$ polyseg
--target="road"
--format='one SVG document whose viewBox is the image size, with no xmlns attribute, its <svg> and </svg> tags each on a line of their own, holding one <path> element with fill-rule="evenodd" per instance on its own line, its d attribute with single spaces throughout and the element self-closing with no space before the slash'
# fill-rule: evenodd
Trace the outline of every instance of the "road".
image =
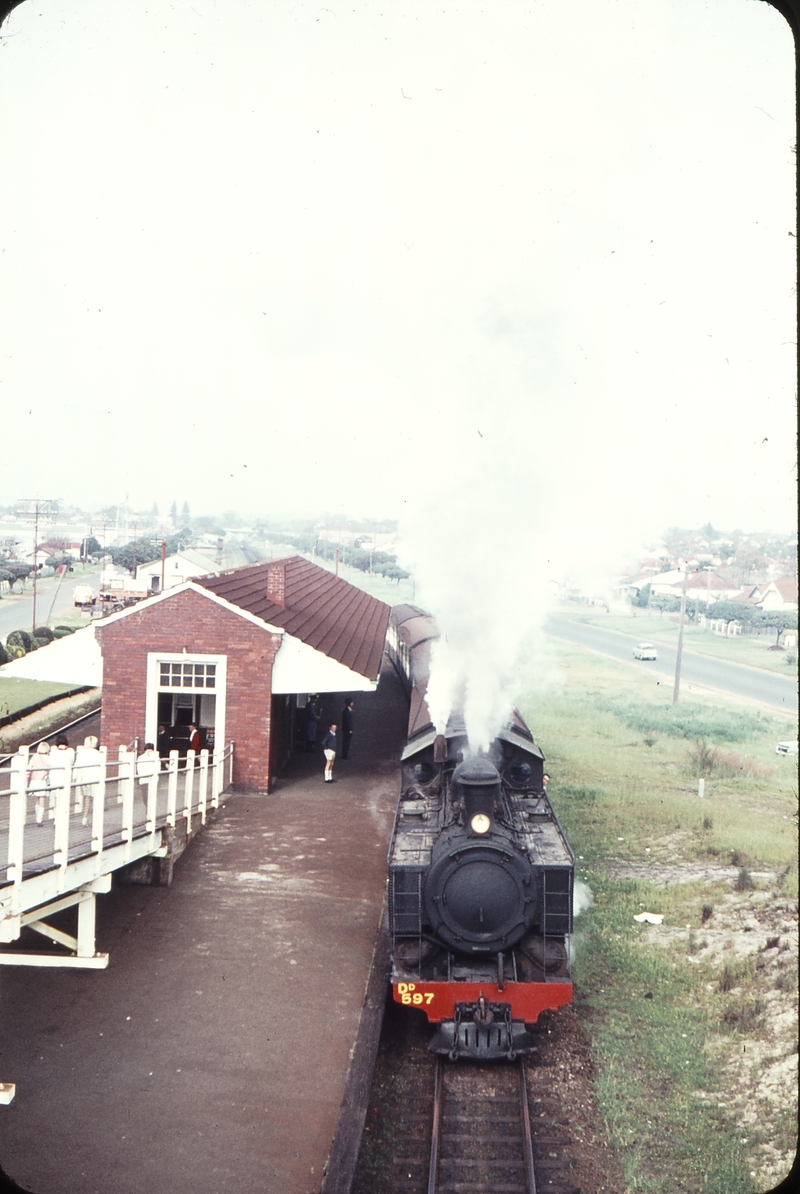
<svg viewBox="0 0 800 1194">
<path fill-rule="evenodd" d="M 84 572 L 77 566 L 74 571 L 65 575 L 57 592 L 58 578 L 48 577 L 37 582 L 37 625 L 54 624 L 64 615 L 76 613 L 73 601 L 73 589 L 76 584 L 88 584 L 97 592 L 102 574 L 99 569 Z M 21 594 L 4 592 L 0 607 L 0 637 L 5 638 L 12 630 L 19 629 L 31 630 L 33 610 L 32 583 L 28 578 L 25 589 Z"/>
<path fill-rule="evenodd" d="M 795 715 L 798 708 L 797 687 L 793 678 L 781 676 L 768 671 L 695 653 L 684 648 L 682 655 L 681 690 L 685 696 L 693 685 L 716 689 L 740 697 L 744 697 Z M 547 634 L 602 653 L 648 671 L 654 671 L 668 679 L 671 687 L 675 672 L 676 648 L 658 644 L 658 661 L 634 661 L 632 651 L 640 637 L 575 620 L 567 615 L 553 613 L 544 626 Z"/>
</svg>

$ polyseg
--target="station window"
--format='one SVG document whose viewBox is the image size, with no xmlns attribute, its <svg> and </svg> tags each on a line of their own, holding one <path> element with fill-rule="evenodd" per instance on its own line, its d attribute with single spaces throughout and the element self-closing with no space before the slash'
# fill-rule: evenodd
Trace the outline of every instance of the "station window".
<svg viewBox="0 0 800 1194">
<path fill-rule="evenodd" d="M 159 661 L 159 689 L 187 688 L 192 689 L 213 689 L 216 685 L 216 664 L 209 663 L 175 662 Z"/>
</svg>

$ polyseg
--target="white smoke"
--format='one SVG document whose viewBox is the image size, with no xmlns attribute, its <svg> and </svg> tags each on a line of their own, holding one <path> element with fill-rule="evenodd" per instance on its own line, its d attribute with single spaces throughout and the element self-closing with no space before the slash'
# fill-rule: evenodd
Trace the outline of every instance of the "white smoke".
<svg viewBox="0 0 800 1194">
<path fill-rule="evenodd" d="M 576 879 L 574 883 L 573 900 L 573 916 L 578 917 L 592 905 L 593 901 L 593 896 L 591 890 L 587 884 L 580 880 Z"/>
<path fill-rule="evenodd" d="M 480 468 L 466 469 L 467 479 L 454 479 L 408 514 L 401 527 L 400 559 L 416 578 L 416 603 L 435 616 L 441 636 L 432 649 L 428 702 L 435 728 L 443 733 L 451 710 L 463 708 L 471 749 L 487 748 L 523 692 L 543 688 L 557 674 L 542 631 L 548 614 L 569 579 L 608 593 L 615 564 L 623 562 L 626 552 L 614 548 L 614 534 L 608 531 L 621 523 L 600 495 L 594 502 L 566 494 L 564 482 L 548 464 L 510 467 L 505 456 L 518 456 L 507 441 L 500 452 L 487 445 Z"/>
<path fill-rule="evenodd" d="M 524 643 L 544 620 L 554 587 L 548 568 L 544 542 L 536 523 L 536 511 L 546 503 L 546 494 L 532 475 L 508 472 L 483 489 L 473 481 L 456 483 L 435 501 L 433 518 L 429 507 L 405 524 L 403 558 L 412 567 L 417 586 L 417 602 L 436 616 L 441 638 L 433 645 L 428 702 L 434 724 L 441 733 L 454 706 L 463 708 L 471 748 L 486 748 L 512 708 L 519 691 L 519 660 Z"/>
</svg>

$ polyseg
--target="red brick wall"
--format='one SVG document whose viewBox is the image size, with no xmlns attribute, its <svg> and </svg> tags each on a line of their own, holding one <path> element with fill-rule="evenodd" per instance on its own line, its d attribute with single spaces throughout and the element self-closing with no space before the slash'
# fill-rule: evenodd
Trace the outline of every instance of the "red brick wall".
<svg viewBox="0 0 800 1194">
<path fill-rule="evenodd" d="M 148 652 L 219 654 L 227 656 L 226 740 L 234 742 L 234 784 L 268 791 L 271 723 L 271 677 L 274 658 L 281 641 L 279 635 L 274 635 L 194 591 L 187 590 L 138 609 L 114 623 L 96 628 L 103 655 L 103 683 L 101 741 L 113 751 L 145 733 L 147 666 Z"/>
</svg>

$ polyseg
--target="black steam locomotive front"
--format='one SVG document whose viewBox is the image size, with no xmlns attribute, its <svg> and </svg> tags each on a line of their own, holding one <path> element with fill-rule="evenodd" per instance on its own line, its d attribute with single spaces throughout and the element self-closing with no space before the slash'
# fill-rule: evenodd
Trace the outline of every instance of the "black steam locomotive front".
<svg viewBox="0 0 800 1194">
<path fill-rule="evenodd" d="M 513 828 L 504 821 L 500 773 L 488 758 L 477 756 L 466 759 L 454 769 L 450 785 L 451 819 L 433 845 L 429 870 L 424 878 L 423 899 L 425 918 L 435 938 L 456 952 L 496 954 L 509 949 L 523 937 L 536 919 L 537 897 L 530 860 L 515 840 Z"/>
</svg>

